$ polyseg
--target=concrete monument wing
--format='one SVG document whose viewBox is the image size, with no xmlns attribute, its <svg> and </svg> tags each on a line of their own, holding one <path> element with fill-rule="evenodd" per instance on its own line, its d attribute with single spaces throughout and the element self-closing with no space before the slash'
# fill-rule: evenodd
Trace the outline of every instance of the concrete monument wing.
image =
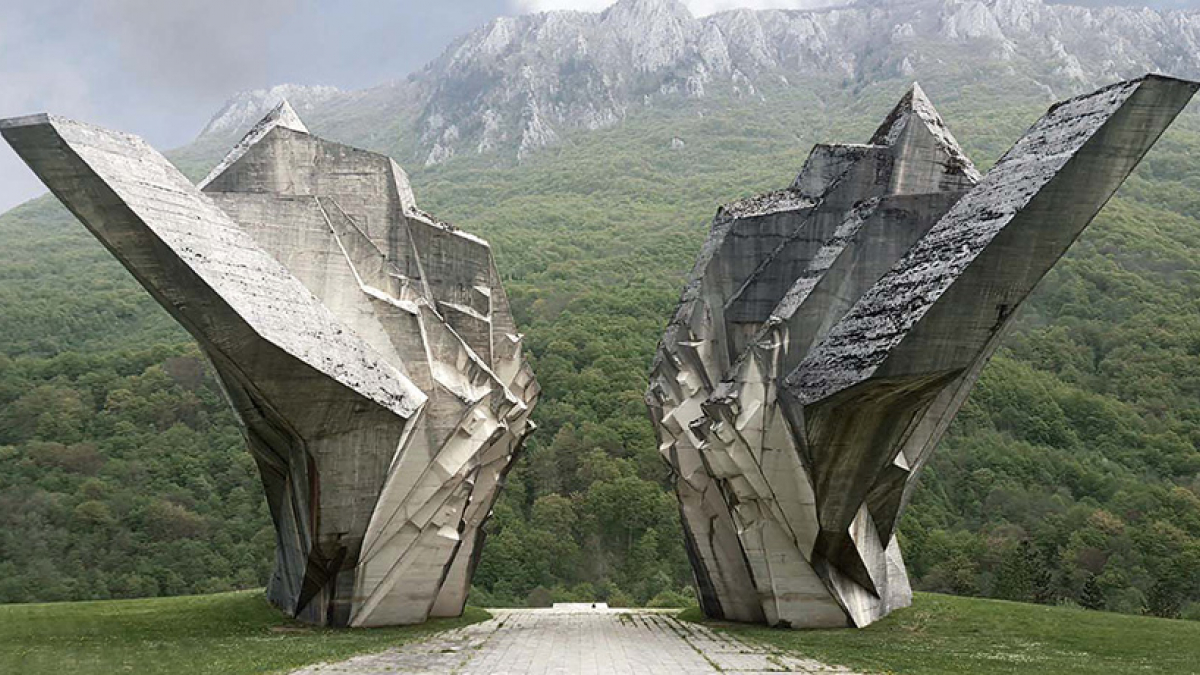
<svg viewBox="0 0 1200 675">
<path fill-rule="evenodd" d="M 267 593 L 272 602 L 299 619 L 318 624 L 367 626 L 412 623 L 461 613 L 484 535 L 483 527 L 524 437 L 534 428 L 529 416 L 540 390 L 528 365 L 487 243 L 419 211 L 404 171 L 387 157 L 313 137 L 285 101 L 251 130 L 197 188 L 140 138 L 44 114 L 0 121 L 0 132 L 52 191 L 196 340 L 215 368 L 259 468 L 277 535 L 276 565 Z"/>
<path fill-rule="evenodd" d="M 673 470 L 688 549 L 704 612 L 711 617 L 798 627 L 864 626 L 911 601 L 911 591 L 895 531 L 918 474 L 961 406 L 1019 306 L 1099 211 L 1196 91 L 1197 83 L 1150 75 L 1056 104 L 982 177 L 919 87 L 914 84 L 866 145 L 816 145 L 792 187 L 721 207 L 657 352 L 646 398 L 664 457 Z"/>
</svg>

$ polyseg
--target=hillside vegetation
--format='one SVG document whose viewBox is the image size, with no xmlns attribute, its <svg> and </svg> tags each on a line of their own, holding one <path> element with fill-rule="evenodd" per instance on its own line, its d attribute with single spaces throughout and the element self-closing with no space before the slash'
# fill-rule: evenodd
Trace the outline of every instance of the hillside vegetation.
<svg viewBox="0 0 1200 675">
<path fill-rule="evenodd" d="M 1087 612 L 1076 608 L 1041 607 L 1002 601 L 973 599 L 918 592 L 911 608 L 900 610 L 862 630 L 789 631 L 734 624 L 709 624 L 745 640 L 764 643 L 780 650 L 870 673 L 894 673 L 906 675 L 997 675 L 1017 673 L 1052 673 L 1056 675 L 1120 675 L 1152 672 L 1163 675 L 1195 674 L 1200 652 L 1200 623 Z M 698 610 L 682 612 L 681 619 L 701 620 Z"/>
<path fill-rule="evenodd" d="M 419 626 L 345 630 L 320 629 L 290 621 L 268 604 L 261 590 L 199 596 L 111 601 L 0 606 L 0 672 L 25 675 L 109 675 L 116 672 L 134 675 L 244 675 L 283 672 L 318 662 L 341 660 L 355 654 L 383 650 L 441 631 L 489 619 L 488 612 L 470 606 L 459 619 L 437 619 Z"/>
<path fill-rule="evenodd" d="M 535 433 L 495 512 L 471 603 L 479 605 L 536 604 L 573 599 L 674 606 L 688 599 L 690 578 L 674 504 L 641 399 L 650 358 L 718 203 L 789 184 L 815 141 L 863 141 L 908 84 L 894 80 L 858 87 L 793 87 L 763 92 L 763 99 L 713 95 L 705 101 L 651 107 L 613 129 L 577 134 L 517 165 L 484 154 L 429 168 L 409 167 L 422 207 L 491 240 L 543 390 Z M 902 525 L 902 543 L 916 588 L 1165 616 L 1200 616 L 1200 270 L 1200 110 L 1188 110 L 1033 297 L 930 466 Z M 43 198 L 0 217 L 0 542 L 0 603 L 211 592 L 262 585 L 269 571 L 273 538 L 253 465 L 207 367 L 188 337 L 66 212 Z M 975 162 L 986 169 L 1048 105 L 1046 98 L 1013 93 L 1004 78 L 973 77 L 922 82 Z M 205 167 L 192 155 L 183 166 L 195 175 Z"/>
</svg>

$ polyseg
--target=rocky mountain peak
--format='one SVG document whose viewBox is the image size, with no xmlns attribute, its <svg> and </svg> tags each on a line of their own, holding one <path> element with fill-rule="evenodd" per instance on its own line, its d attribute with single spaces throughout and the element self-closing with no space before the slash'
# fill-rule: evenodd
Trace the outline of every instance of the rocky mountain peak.
<svg viewBox="0 0 1200 675">
<path fill-rule="evenodd" d="M 696 26 L 697 20 L 686 6 L 678 0 L 620 0 L 598 14 L 598 23 L 615 32 L 621 33 L 629 37 L 661 31 L 665 29 L 688 31 Z"/>
<path fill-rule="evenodd" d="M 625 18 L 631 18 L 645 20 L 657 20 L 663 17 L 670 17 L 677 20 L 690 20 L 695 19 L 687 6 L 679 0 L 620 0 L 599 13 L 602 21 L 621 20 Z"/>
<path fill-rule="evenodd" d="M 672 64 L 685 56 L 700 24 L 679 0 L 622 0 L 602 12 L 599 16 L 597 35 L 601 40 L 615 42 L 614 47 L 626 46 L 629 63 L 637 72 L 654 72 Z"/>
<path fill-rule="evenodd" d="M 818 10 L 733 10 L 697 18 L 678 0 L 621 0 L 600 13 L 568 11 L 498 18 L 460 39 L 410 81 L 389 110 L 386 96 L 369 99 L 380 110 L 362 113 L 359 95 L 326 88 L 280 87 L 239 95 L 216 116 L 206 132 L 237 126 L 246 128 L 285 95 L 308 118 L 308 109 L 355 106 L 359 120 L 374 114 L 382 121 L 393 119 L 401 103 L 415 111 L 416 162 L 435 164 L 457 155 L 504 151 L 522 158 L 574 131 L 612 126 L 643 106 L 719 96 L 763 98 L 778 87 L 854 87 L 892 79 L 945 81 L 981 69 L 1000 70 L 1050 100 L 1151 71 L 1200 77 L 1200 12 L 1120 7 L 1093 8 L 1046 4 L 1041 0 L 871 0 Z"/>
</svg>

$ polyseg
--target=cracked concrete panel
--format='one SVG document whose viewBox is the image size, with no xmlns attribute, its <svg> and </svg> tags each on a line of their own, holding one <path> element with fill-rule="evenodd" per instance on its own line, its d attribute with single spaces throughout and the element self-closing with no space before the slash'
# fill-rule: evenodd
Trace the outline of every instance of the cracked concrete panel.
<svg viewBox="0 0 1200 675">
<path fill-rule="evenodd" d="M 142 140 L 51 116 L 0 121 L 0 132 L 60 199 L 196 339 L 214 366 L 261 474 L 277 536 L 275 570 L 268 588 L 268 599 L 296 618 L 318 624 L 372 626 L 414 622 L 461 614 L 490 511 L 526 435 L 534 429 L 529 417 L 539 391 L 521 346 L 487 243 L 418 211 L 405 175 L 389 158 L 312 137 L 285 101 L 252 129 L 203 183 L 202 193 Z"/>
<path fill-rule="evenodd" d="M 865 625 L 911 602 L 911 592 L 895 532 L 917 476 L 963 402 L 1021 303 L 1112 195 L 1200 85 L 1149 75 L 1056 105 L 982 178 L 918 85 L 913 85 L 865 145 L 816 145 L 792 187 L 721 208 L 653 363 L 646 399 L 664 458 L 674 471 L 688 547 L 704 610 L 709 616 L 800 627 Z"/>
</svg>

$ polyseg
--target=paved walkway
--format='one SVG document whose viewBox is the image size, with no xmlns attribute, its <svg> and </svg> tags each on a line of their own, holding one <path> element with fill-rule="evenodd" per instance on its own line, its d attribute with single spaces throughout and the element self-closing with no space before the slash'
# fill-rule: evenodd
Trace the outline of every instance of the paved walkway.
<svg viewBox="0 0 1200 675">
<path fill-rule="evenodd" d="M 413 673 L 513 675 L 521 674 L 564 675 L 711 673 L 792 673 L 853 675 L 848 671 L 809 660 L 780 655 L 691 623 L 676 621 L 671 614 L 646 610 L 596 610 L 531 609 L 525 610 L 492 610 L 494 619 L 436 635 L 426 640 L 381 653 L 357 657 L 334 664 L 323 664 L 296 671 L 293 675 L 381 675 L 389 673 Z"/>
</svg>

